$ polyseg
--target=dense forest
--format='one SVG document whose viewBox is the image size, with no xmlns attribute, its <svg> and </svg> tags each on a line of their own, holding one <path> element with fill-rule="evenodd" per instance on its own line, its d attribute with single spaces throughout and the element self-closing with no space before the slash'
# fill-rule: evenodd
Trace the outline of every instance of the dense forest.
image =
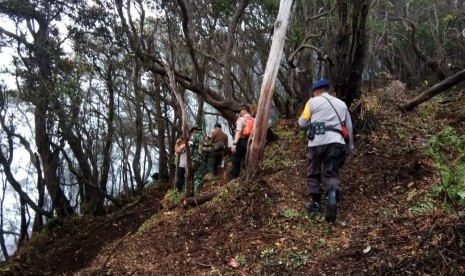
<svg viewBox="0 0 465 276">
<path fill-rule="evenodd" d="M 295 121 L 309 97 L 310 84 L 321 78 L 330 79 L 333 93 L 349 106 L 355 123 L 355 131 L 361 135 L 377 128 L 378 117 L 365 117 L 370 104 L 365 99 L 373 96 L 381 80 L 387 88 L 384 92 L 401 115 L 441 93 L 451 97 L 463 90 L 465 78 L 465 0 L 434 1 L 430 0 L 280 0 L 114 0 L 65 1 L 45 0 L 0 0 L 0 50 L 11 62 L 2 62 L 2 81 L 0 89 L 0 171 L 2 176 L 1 227 L 0 243 L 4 259 L 11 257 L 5 241 L 11 235 L 19 248 L 45 229 L 47 224 L 76 216 L 97 219 L 108 212 L 108 207 L 124 209 L 132 199 L 144 196 L 155 172 L 160 183 L 172 183 L 176 166 L 174 147 L 177 138 L 187 137 L 188 128 L 198 124 L 208 133 L 216 121 L 232 132 L 239 108 L 245 104 L 252 106 L 258 120 L 249 161 L 254 165 L 248 175 L 270 170 L 263 135 L 276 119 Z M 13 193 L 18 202 L 13 211 L 18 217 L 18 226 L 7 222 L 3 213 L 13 207 L 3 204 L 7 193 Z M 463 204 L 465 191 L 463 176 L 458 174 L 452 194 Z M 286 36 L 282 48 L 273 57 L 272 44 L 278 39 L 278 32 Z M 458 132 L 457 139 L 463 142 L 460 130 L 435 125 L 433 136 L 446 130 Z M 276 73 L 269 80 L 266 73 L 272 59 L 277 60 Z M 288 24 L 278 16 L 286 4 L 291 8 L 287 11 Z M 454 162 L 464 165 L 462 152 Z M 268 81 L 273 83 L 267 90 L 264 84 Z M 280 31 L 283 21 L 287 29 Z M 276 118 L 270 119 L 272 111 Z"/>
</svg>

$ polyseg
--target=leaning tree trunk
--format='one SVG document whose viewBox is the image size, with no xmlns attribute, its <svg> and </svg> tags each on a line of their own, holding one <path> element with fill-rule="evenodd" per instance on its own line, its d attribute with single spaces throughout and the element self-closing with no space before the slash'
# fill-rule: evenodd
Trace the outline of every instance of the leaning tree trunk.
<svg viewBox="0 0 465 276">
<path fill-rule="evenodd" d="M 416 106 L 431 98 L 440 93 L 448 89 L 465 80 L 465 70 L 463 70 L 458 73 L 440 82 L 408 102 L 399 106 L 403 110 L 411 110 Z"/>
<path fill-rule="evenodd" d="M 189 149 L 189 138 L 188 119 L 184 101 L 182 97 L 178 91 L 175 79 L 174 73 L 166 63 L 165 67 L 169 79 L 170 87 L 176 99 L 181 110 L 182 118 L 182 128 L 183 138 L 185 143 L 186 149 Z M 187 150 L 187 162 L 186 175 L 187 173 L 186 182 L 186 195 L 192 195 L 194 191 L 192 169 L 192 158 L 190 150 Z"/>
<path fill-rule="evenodd" d="M 250 171 L 254 171 L 257 167 L 262 157 L 264 146 L 266 141 L 266 137 L 271 108 L 270 108 L 276 80 L 284 46 L 293 0 L 281 0 L 278 15 L 274 25 L 274 34 L 261 88 L 255 121 L 255 127 L 251 143 L 248 152 L 248 162 Z"/>
</svg>

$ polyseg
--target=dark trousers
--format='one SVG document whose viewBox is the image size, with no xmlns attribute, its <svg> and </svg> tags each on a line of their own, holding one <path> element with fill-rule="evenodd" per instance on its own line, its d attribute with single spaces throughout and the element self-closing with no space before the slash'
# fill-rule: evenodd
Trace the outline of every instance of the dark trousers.
<svg viewBox="0 0 465 276">
<path fill-rule="evenodd" d="M 236 151 L 232 156 L 232 168 L 230 174 L 230 178 L 233 179 L 238 177 L 240 172 L 242 162 L 245 162 L 246 152 L 247 154 L 247 145 L 248 139 L 246 138 L 240 138 L 236 146 Z"/>
<path fill-rule="evenodd" d="M 307 186 L 309 194 L 320 194 L 320 180 L 323 175 L 323 181 L 326 185 L 324 191 L 326 193 L 331 190 L 339 191 L 341 182 L 339 176 L 339 170 L 345 162 L 347 154 L 347 150 L 345 145 L 336 143 L 331 144 L 312 147 L 310 146 L 307 157 L 308 161 L 307 166 Z"/>
<path fill-rule="evenodd" d="M 177 176 L 176 174 L 177 179 L 176 184 L 176 188 L 177 192 L 182 192 L 184 188 L 185 184 L 185 172 L 186 172 L 184 167 L 178 167 L 177 170 Z"/>
<path fill-rule="evenodd" d="M 208 154 L 207 161 L 207 167 L 208 173 L 212 174 L 216 176 L 218 172 L 218 168 L 223 158 L 223 154 L 222 150 L 217 150 L 219 151 L 213 151 Z"/>
</svg>

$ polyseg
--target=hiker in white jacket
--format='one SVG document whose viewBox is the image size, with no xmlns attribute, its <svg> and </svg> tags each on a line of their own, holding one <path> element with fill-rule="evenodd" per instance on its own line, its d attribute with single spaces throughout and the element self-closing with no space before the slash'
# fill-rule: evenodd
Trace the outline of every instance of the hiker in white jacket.
<svg viewBox="0 0 465 276">
<path fill-rule="evenodd" d="M 351 151 L 354 147 L 353 140 L 352 122 L 346 104 L 342 101 L 328 93 L 330 85 L 329 81 L 325 79 L 321 79 L 314 83 L 311 89 L 313 96 L 306 104 L 302 114 L 298 120 L 300 128 L 309 128 L 309 140 L 308 144 L 309 150 L 307 156 L 308 162 L 306 183 L 307 181 L 308 194 L 312 196 L 312 201 L 305 204 L 306 209 L 311 212 L 321 212 L 321 202 L 320 177 L 326 185 L 324 191 L 328 196 L 325 221 L 332 222 L 336 219 L 337 213 L 337 203 L 339 199 L 341 182 L 339 175 L 339 170 L 345 162 L 347 154 L 347 143 Z"/>
</svg>

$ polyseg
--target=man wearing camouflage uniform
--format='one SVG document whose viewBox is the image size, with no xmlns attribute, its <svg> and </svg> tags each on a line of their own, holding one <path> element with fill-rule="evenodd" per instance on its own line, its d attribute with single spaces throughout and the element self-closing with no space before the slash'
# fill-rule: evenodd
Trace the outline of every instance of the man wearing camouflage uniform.
<svg viewBox="0 0 465 276">
<path fill-rule="evenodd" d="M 189 143 L 191 147 L 192 159 L 192 173 L 194 177 L 193 179 L 194 187 L 194 194 L 199 193 L 203 185 L 202 181 L 206 173 L 207 168 L 206 165 L 206 156 L 199 153 L 199 149 L 200 145 L 204 138 L 204 134 L 202 133 L 202 129 L 197 126 L 195 126 L 190 129 L 191 137 Z"/>
</svg>

